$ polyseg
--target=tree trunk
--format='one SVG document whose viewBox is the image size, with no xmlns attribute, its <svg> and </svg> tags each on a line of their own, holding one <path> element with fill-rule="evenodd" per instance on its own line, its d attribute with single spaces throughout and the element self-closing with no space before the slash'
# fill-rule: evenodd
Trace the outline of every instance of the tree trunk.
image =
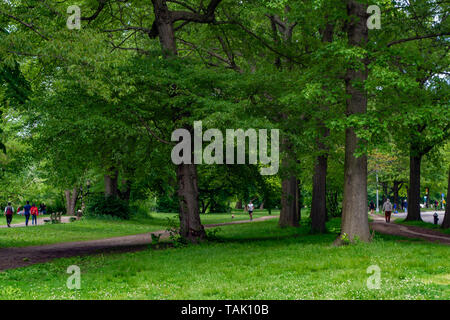
<svg viewBox="0 0 450 320">
<path fill-rule="evenodd" d="M 327 210 L 326 203 L 326 186 L 328 151 L 326 146 L 323 140 L 329 136 L 330 131 L 325 125 L 322 120 L 319 120 L 319 130 L 322 136 L 317 140 L 317 148 L 322 154 L 317 157 L 314 171 L 311 210 L 311 230 L 313 233 L 317 232 L 322 233 L 326 233 Z M 334 26 L 328 22 L 322 34 L 322 41 L 325 43 L 331 43 L 333 40 L 333 34 Z M 320 106 L 324 111 L 328 111 L 328 106 Z M 326 90 L 325 86 L 323 89 Z"/>
<path fill-rule="evenodd" d="M 199 197 L 197 181 L 197 172 L 195 164 L 181 164 L 177 166 L 178 193 L 180 206 L 179 219 L 180 217 L 180 235 L 185 239 L 191 242 L 196 242 L 207 237 L 203 226 L 201 223 L 198 204 L 199 204 Z"/>
<path fill-rule="evenodd" d="M 116 171 L 111 174 L 106 174 L 104 175 L 105 193 L 105 197 L 116 196 L 118 196 L 118 172 Z"/>
<path fill-rule="evenodd" d="M 317 158 L 313 179 L 313 187 L 311 209 L 311 231 L 313 232 L 326 233 L 326 220 L 327 216 L 326 197 L 326 186 L 327 164 L 327 155 L 322 155 Z"/>
<path fill-rule="evenodd" d="M 163 52 L 165 57 L 177 55 L 177 51 L 174 31 L 173 24 L 171 20 L 170 13 L 165 0 L 152 0 L 153 5 L 154 9 L 155 20 L 158 30 L 158 35 Z"/>
<path fill-rule="evenodd" d="M 367 204 L 367 156 L 365 155 L 356 158 L 354 154 L 360 141 L 356 135 L 354 128 L 347 128 L 346 133 L 345 152 L 344 191 L 341 236 L 337 239 L 336 244 L 341 244 L 344 234 L 349 241 L 357 239 L 366 242 L 370 241 L 370 234 L 368 221 Z M 367 65 L 367 60 L 363 58 L 363 65 L 362 70 L 348 69 L 346 76 L 346 92 L 349 97 L 347 100 L 347 115 L 360 114 L 366 113 L 367 109 L 367 99 L 366 94 L 362 88 L 368 76 Z M 351 20 L 349 23 L 347 32 L 348 36 L 349 44 L 355 46 L 364 46 L 368 38 L 368 29 L 366 23 L 367 17 L 366 8 L 368 6 L 352 0 L 347 1 L 347 12 Z"/>
<path fill-rule="evenodd" d="M 282 181 L 282 190 L 281 209 L 279 223 L 279 227 L 286 227 L 290 226 L 294 227 L 298 227 L 300 218 L 299 213 L 299 209 L 298 198 L 299 194 L 298 189 L 298 181 L 295 176 L 291 176 Z"/>
<path fill-rule="evenodd" d="M 177 173 L 178 191 L 180 206 L 179 210 L 180 224 L 180 235 L 187 240 L 191 242 L 195 242 L 206 237 L 204 228 L 200 221 L 198 189 L 197 172 L 195 164 L 184 164 L 178 165 L 176 169 Z M 177 51 L 174 30 L 170 12 L 168 8 L 165 0 L 152 0 L 154 9 L 155 21 L 158 31 L 158 35 L 164 56 L 167 58 L 177 55 Z"/>
<path fill-rule="evenodd" d="M 243 209 L 242 200 L 239 200 L 236 204 L 235 208 L 238 209 Z"/>
<path fill-rule="evenodd" d="M 398 181 L 394 181 L 393 184 L 393 189 L 392 187 L 393 195 L 393 204 L 395 204 L 397 209 L 399 209 L 399 203 L 398 199 L 399 189 L 399 185 L 402 183 Z"/>
<path fill-rule="evenodd" d="M 445 209 L 445 214 L 443 222 L 441 226 L 443 228 L 450 228 L 450 204 L 449 206 L 450 198 L 450 166 L 449 168 L 448 186 L 447 193 L 447 199 Z"/>
<path fill-rule="evenodd" d="M 422 156 L 418 155 L 418 157 L 412 150 L 410 158 L 410 183 L 408 193 L 408 213 L 405 221 L 422 221 L 421 217 L 420 202 L 420 178 L 421 164 Z"/>
<path fill-rule="evenodd" d="M 65 190 L 66 206 L 66 214 L 69 216 L 74 216 L 75 214 L 75 210 L 78 197 L 78 188 L 74 187 L 72 191 L 70 190 Z"/>
</svg>

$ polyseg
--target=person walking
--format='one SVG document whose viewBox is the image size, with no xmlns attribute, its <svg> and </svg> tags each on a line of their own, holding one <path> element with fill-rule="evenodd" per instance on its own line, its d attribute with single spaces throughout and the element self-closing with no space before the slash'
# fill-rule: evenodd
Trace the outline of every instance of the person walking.
<svg viewBox="0 0 450 320">
<path fill-rule="evenodd" d="M 405 214 L 406 212 L 407 214 L 408 203 L 406 199 L 405 198 L 403 205 Z"/>
<path fill-rule="evenodd" d="M 373 201 L 371 200 L 369 205 L 370 213 L 373 214 L 375 209 L 375 205 Z"/>
<path fill-rule="evenodd" d="M 252 216 L 253 214 L 254 206 L 251 200 L 248 205 L 248 210 L 250 218 L 250 222 L 251 221 L 253 220 L 253 216 Z"/>
<path fill-rule="evenodd" d="M 11 227 L 12 218 L 13 218 L 14 209 L 11 205 L 11 202 L 8 202 L 8 204 L 5 208 L 5 209 L 4 213 L 6 217 L 7 225 L 9 227 Z"/>
<path fill-rule="evenodd" d="M 45 215 L 46 213 L 46 207 L 44 203 L 41 203 L 40 205 L 39 212 L 40 210 L 40 214 Z"/>
<path fill-rule="evenodd" d="M 29 218 L 30 218 L 30 214 L 31 204 L 30 206 L 29 201 L 26 201 L 26 204 L 23 209 L 24 209 L 25 222 L 26 226 L 28 226 Z"/>
<path fill-rule="evenodd" d="M 385 217 L 386 223 L 390 223 L 390 220 L 392 212 L 392 207 L 393 209 L 392 203 L 391 203 L 389 198 L 388 197 L 386 201 L 383 205 L 383 207 L 382 209 L 385 213 Z"/>
<path fill-rule="evenodd" d="M 30 209 L 30 211 L 32 219 L 32 225 L 37 225 L 37 218 L 39 214 L 39 213 L 38 209 L 34 203 L 33 203 Z"/>
</svg>

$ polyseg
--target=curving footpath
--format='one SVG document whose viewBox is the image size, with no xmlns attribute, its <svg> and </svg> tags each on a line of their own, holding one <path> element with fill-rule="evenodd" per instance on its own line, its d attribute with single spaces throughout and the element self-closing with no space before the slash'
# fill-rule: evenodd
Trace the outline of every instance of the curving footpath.
<svg viewBox="0 0 450 320">
<path fill-rule="evenodd" d="M 73 242 L 60 243 L 48 245 L 23 247 L 4 248 L 0 249 L 0 271 L 27 266 L 34 264 L 47 262 L 57 258 L 64 258 L 104 253 L 121 252 L 132 252 L 144 250 L 152 243 L 151 234 L 157 235 L 161 235 L 161 239 L 169 238 L 169 232 L 165 230 L 155 231 L 156 232 L 96 240 Z M 237 224 L 249 223 L 249 220 L 243 220 L 223 223 L 204 225 L 205 228 Z M 253 221 L 263 221 L 271 219 L 278 218 L 278 216 L 266 216 L 253 219 Z"/>
<path fill-rule="evenodd" d="M 450 245 L 450 235 L 447 235 L 435 230 L 431 229 L 423 228 L 415 226 L 409 226 L 401 225 L 394 223 L 386 223 L 384 218 L 379 216 L 370 214 L 369 216 L 375 221 L 370 223 L 371 229 L 384 234 L 399 236 L 410 238 L 416 238 L 431 242 L 444 244 L 446 245 Z"/>
</svg>

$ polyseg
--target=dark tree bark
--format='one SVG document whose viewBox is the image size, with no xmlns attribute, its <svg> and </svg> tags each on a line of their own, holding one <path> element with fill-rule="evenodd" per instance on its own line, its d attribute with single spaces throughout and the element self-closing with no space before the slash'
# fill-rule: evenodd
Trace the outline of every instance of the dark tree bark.
<svg viewBox="0 0 450 320">
<path fill-rule="evenodd" d="M 322 233 L 326 232 L 327 207 L 326 206 L 326 186 L 327 164 L 327 155 L 322 155 L 317 158 L 315 167 L 314 171 L 313 182 L 313 187 L 311 209 L 311 232 L 317 232 Z"/>
<path fill-rule="evenodd" d="M 182 164 L 177 166 L 178 193 L 180 205 L 180 210 L 179 214 L 180 222 L 180 235 L 185 239 L 191 242 L 196 242 L 207 237 L 203 226 L 201 223 L 199 212 L 199 196 L 197 180 L 197 172 L 195 164 Z"/>
<path fill-rule="evenodd" d="M 408 213 L 406 219 L 408 221 L 422 221 L 421 217 L 420 202 L 420 178 L 421 164 L 422 156 L 412 151 L 410 158 L 410 181 L 408 193 Z"/>
<path fill-rule="evenodd" d="M 200 220 L 198 183 L 196 166 L 191 162 L 192 164 L 179 164 L 176 169 L 178 186 L 178 193 L 180 205 L 179 218 L 180 216 L 180 235 L 187 240 L 191 242 L 196 242 L 207 237 L 203 226 Z M 191 12 L 179 11 L 170 11 L 165 0 L 152 0 L 155 18 L 154 22 L 163 52 L 166 58 L 177 55 L 177 50 L 173 23 L 177 21 L 204 23 L 210 23 L 214 22 L 215 16 L 215 11 L 221 0 L 211 0 L 204 14 Z"/>
<path fill-rule="evenodd" d="M 450 228 L 450 204 L 449 206 L 450 198 L 450 166 L 449 168 L 448 186 L 447 193 L 447 197 L 445 210 L 445 214 L 443 222 L 441 226 L 441 227 L 446 229 L 449 228 Z"/>
<path fill-rule="evenodd" d="M 346 133 L 345 152 L 344 191 L 341 236 L 337 239 L 336 244 L 341 244 L 344 233 L 351 242 L 356 238 L 366 242 L 370 241 L 370 235 L 367 210 L 367 156 L 364 155 L 357 158 L 354 154 L 360 141 L 356 135 L 354 128 L 347 128 Z M 366 80 L 368 75 L 367 64 L 367 58 L 361 61 L 364 65 L 363 69 L 348 69 L 346 75 L 346 92 L 349 97 L 347 100 L 347 115 L 360 114 L 366 113 L 367 109 L 367 100 L 366 93 L 361 88 Z M 357 46 L 363 46 L 367 43 L 368 35 L 366 5 L 360 3 L 354 0 L 347 0 L 347 12 L 350 19 L 347 32 L 350 45 Z"/>
<path fill-rule="evenodd" d="M 395 204 L 398 210 L 399 207 L 398 196 L 398 195 L 401 183 L 400 181 L 395 181 L 394 180 L 392 189 L 393 195 L 393 204 Z"/>
<path fill-rule="evenodd" d="M 74 216 L 75 215 L 75 211 L 76 205 L 78 198 L 79 189 L 75 187 L 71 190 L 65 190 L 66 206 L 66 214 L 70 216 Z"/>
<path fill-rule="evenodd" d="M 117 170 L 112 170 L 112 173 L 106 174 L 104 175 L 105 193 L 105 197 L 110 197 L 112 196 L 117 197 L 119 193 L 118 188 L 118 174 Z"/>
<path fill-rule="evenodd" d="M 282 184 L 281 207 L 279 222 L 279 227 L 286 227 L 290 226 L 294 227 L 298 227 L 300 218 L 299 213 L 299 182 L 296 176 L 295 176 L 293 167 L 296 162 L 293 156 L 291 143 L 289 142 L 287 138 L 283 138 L 281 147 L 285 152 L 282 162 L 283 175 Z"/>
<path fill-rule="evenodd" d="M 326 202 L 326 188 L 328 160 L 328 150 L 323 140 L 329 136 L 329 129 L 324 125 L 323 121 L 319 121 L 319 130 L 322 136 L 317 140 L 317 149 L 322 154 L 317 157 L 314 171 L 311 210 L 311 231 L 314 233 L 325 233 L 326 231 L 327 211 Z M 334 26 L 328 23 L 327 23 L 322 35 L 323 42 L 330 43 L 333 41 L 333 32 Z M 327 106 L 322 106 L 322 109 L 326 111 L 328 110 Z"/>
<path fill-rule="evenodd" d="M 243 209 L 242 200 L 239 200 L 236 204 L 235 208 L 238 209 Z"/>
<path fill-rule="evenodd" d="M 298 197 L 299 199 L 299 186 L 298 179 L 294 176 L 290 176 L 290 177 L 282 181 L 282 190 L 281 209 L 279 221 L 279 227 L 286 227 L 290 226 L 294 227 L 298 227 L 300 219 Z"/>
</svg>

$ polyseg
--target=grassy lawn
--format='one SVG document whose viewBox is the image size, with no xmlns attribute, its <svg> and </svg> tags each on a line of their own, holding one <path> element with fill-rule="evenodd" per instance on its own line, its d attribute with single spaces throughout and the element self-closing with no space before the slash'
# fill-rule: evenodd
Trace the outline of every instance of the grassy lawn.
<svg viewBox="0 0 450 320">
<path fill-rule="evenodd" d="M 20 223 L 24 223 L 25 221 L 25 217 L 20 215 L 14 214 L 13 217 L 12 224 Z M 7 225 L 6 220 L 6 219 L 5 215 L 1 214 L 0 221 L 0 225 Z M 30 216 L 30 222 L 29 222 L 31 225 L 31 218 Z"/>
<path fill-rule="evenodd" d="M 120 236 L 137 234 L 151 232 L 159 230 L 165 230 L 169 227 L 168 219 L 173 220 L 177 225 L 179 222 L 177 214 L 158 213 L 152 213 L 150 216 L 133 218 L 128 221 L 109 219 L 86 218 L 81 220 L 66 224 L 51 224 L 25 227 L 7 228 L 0 228 L 0 247 L 15 247 L 49 244 L 62 242 L 92 240 Z M 232 221 L 231 214 L 202 214 L 201 219 L 204 224 L 209 224 Z M 249 215 L 240 211 L 236 211 L 234 220 L 249 220 Z M 253 212 L 255 218 L 267 215 L 265 210 Z M 15 218 L 14 217 L 13 223 L 22 222 Z M 274 211 L 272 214 L 277 214 L 280 212 Z"/>
<path fill-rule="evenodd" d="M 0 299 L 207 299 L 450 299 L 450 248 L 446 246 L 389 236 L 377 235 L 371 244 L 359 244 L 335 248 L 331 244 L 339 231 L 340 219 L 333 219 L 327 224 L 332 233 L 324 235 L 310 235 L 305 225 L 298 229 L 293 228 L 279 229 L 276 220 L 221 227 L 217 234 L 218 240 L 197 245 L 161 250 L 150 249 L 135 253 L 103 255 L 78 258 L 60 259 L 53 262 L 7 271 L 0 273 Z M 371 291 L 366 287 L 367 267 L 377 264 L 381 270 L 381 289 Z M 71 265 L 78 265 L 81 269 L 81 290 L 66 289 L 67 268 Z"/>
</svg>

